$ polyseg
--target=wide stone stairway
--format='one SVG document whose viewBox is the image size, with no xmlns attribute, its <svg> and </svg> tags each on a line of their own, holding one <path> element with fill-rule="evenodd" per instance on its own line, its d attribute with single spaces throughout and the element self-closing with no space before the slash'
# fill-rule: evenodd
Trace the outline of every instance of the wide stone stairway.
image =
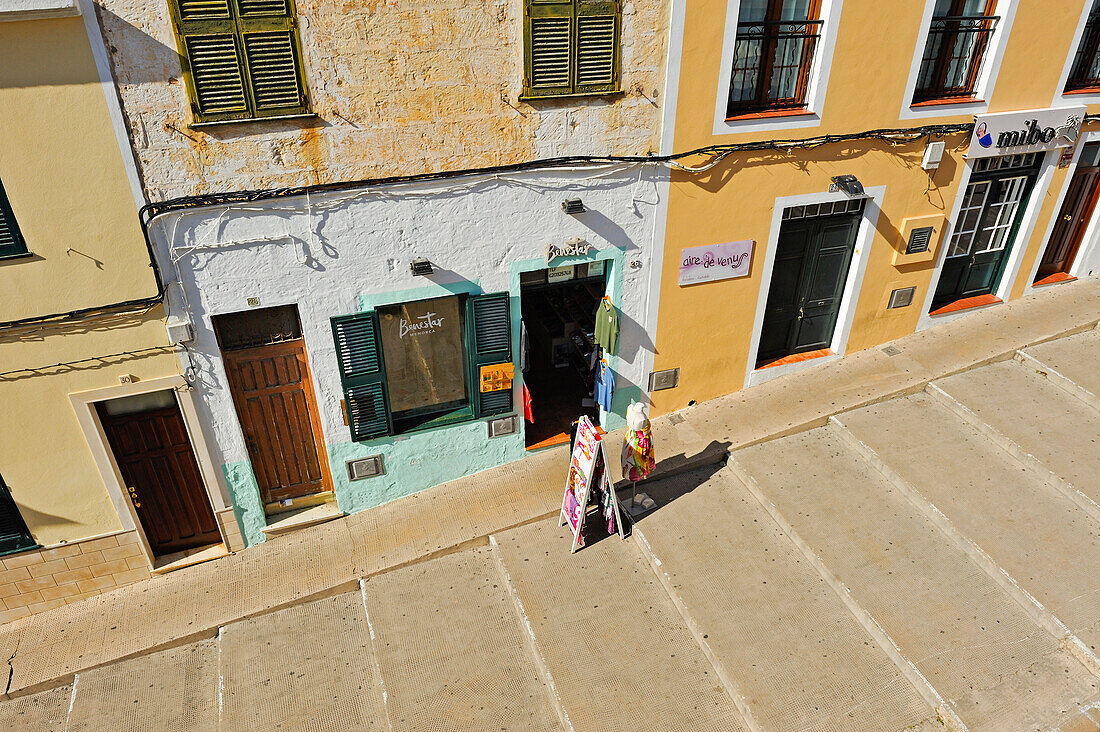
<svg viewBox="0 0 1100 732">
<path fill-rule="evenodd" d="M 567 531 L 545 519 L 491 535 L 487 542 L 366 578 L 357 589 L 223 625 L 214 637 L 78 672 L 70 683 L 0 703 L 0 726 L 39 730 L 501 730 L 905 730 L 1100 730 L 1100 331 L 1091 330 L 1017 352 L 1015 357 L 933 381 L 920 391 L 834 416 L 823 426 L 733 451 L 725 461 L 643 485 L 659 506 L 637 523 L 627 541 L 592 533 L 588 546 L 571 556 Z"/>
</svg>

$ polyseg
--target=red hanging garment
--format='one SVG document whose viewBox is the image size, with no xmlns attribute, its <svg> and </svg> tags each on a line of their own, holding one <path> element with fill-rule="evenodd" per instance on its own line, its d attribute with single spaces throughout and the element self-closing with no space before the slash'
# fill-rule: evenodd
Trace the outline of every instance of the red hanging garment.
<svg viewBox="0 0 1100 732">
<path fill-rule="evenodd" d="M 525 383 L 523 386 L 523 391 L 524 415 L 527 422 L 534 423 L 532 408 L 532 397 Z"/>
</svg>

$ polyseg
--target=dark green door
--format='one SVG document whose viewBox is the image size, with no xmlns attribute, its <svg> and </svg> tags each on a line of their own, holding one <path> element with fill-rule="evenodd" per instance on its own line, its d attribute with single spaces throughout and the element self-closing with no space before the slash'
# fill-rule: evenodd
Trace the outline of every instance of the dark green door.
<svg viewBox="0 0 1100 732">
<path fill-rule="evenodd" d="M 758 353 L 758 366 L 788 355 L 827 348 L 831 342 L 843 296 L 861 215 L 857 213 L 834 216 L 785 221 L 781 227 Z"/>
<path fill-rule="evenodd" d="M 956 228 L 952 235 L 932 306 L 933 310 L 959 300 L 992 293 L 998 284 L 1025 210 L 1027 201 L 1037 176 L 1037 169 L 1021 169 L 1011 165 L 1009 159 L 993 158 L 978 161 L 983 169 L 974 173 L 965 193 Z M 1007 161 L 1000 164 L 991 164 L 987 161 Z"/>
</svg>

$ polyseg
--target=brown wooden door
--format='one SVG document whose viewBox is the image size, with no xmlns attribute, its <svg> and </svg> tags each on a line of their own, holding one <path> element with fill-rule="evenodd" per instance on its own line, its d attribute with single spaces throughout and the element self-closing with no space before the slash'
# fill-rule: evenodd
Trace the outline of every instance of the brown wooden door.
<svg viewBox="0 0 1100 732">
<path fill-rule="evenodd" d="M 332 490 L 326 461 L 319 459 L 325 451 L 303 340 L 297 339 L 275 344 L 224 352 L 223 357 L 231 390 L 263 501 L 267 504 Z"/>
<path fill-rule="evenodd" d="M 1058 273 L 1066 273 L 1070 269 L 1088 226 L 1100 192 L 1100 167 L 1081 168 L 1075 173 L 1037 273 L 1036 280 Z"/>
<path fill-rule="evenodd" d="M 155 555 L 161 555 L 222 542 L 178 405 L 168 407 L 115 416 L 100 411 L 101 420 L 110 446 L 147 538 Z"/>
</svg>

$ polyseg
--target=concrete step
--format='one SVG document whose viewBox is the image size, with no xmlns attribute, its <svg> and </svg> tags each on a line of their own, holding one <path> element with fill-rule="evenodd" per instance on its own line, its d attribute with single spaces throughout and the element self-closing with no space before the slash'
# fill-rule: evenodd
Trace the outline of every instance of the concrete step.
<svg viewBox="0 0 1100 732">
<path fill-rule="evenodd" d="M 837 421 L 869 449 L 902 481 L 917 493 L 914 498 L 941 512 L 944 519 L 991 560 L 1093 650 L 1100 647 L 1100 571 L 1100 523 L 1060 493 L 1049 486 L 927 394 L 920 393 L 840 415 Z"/>
<path fill-rule="evenodd" d="M 756 720 L 767 730 L 829 729 L 894 730 L 932 724 L 937 713 L 861 625 L 759 503 L 729 469 L 707 469 L 648 484 L 645 488 L 663 507 L 639 522 L 634 531 L 667 577 L 670 591 L 703 635 L 721 667 L 732 678 Z"/>
<path fill-rule="evenodd" d="M 345 513 L 339 509 L 335 501 L 330 501 L 321 504 L 281 514 L 274 518 L 260 530 L 269 538 L 280 536 L 301 529 L 317 525 L 343 517 Z"/>
<path fill-rule="evenodd" d="M 533 730 L 561 729 L 559 718 L 550 690 L 540 674 L 503 579 L 487 547 L 452 554 L 364 580 L 362 586 L 380 671 L 385 685 L 387 714 L 393 730 L 477 730 L 500 729 Z"/>
<path fill-rule="evenodd" d="M 68 723 L 67 732 L 110 732 L 116 730 L 154 729 L 169 732 L 186 732 L 218 729 L 218 650 L 216 640 L 210 639 L 112 664 L 77 674 Z"/>
<path fill-rule="evenodd" d="M 226 625 L 219 632 L 221 703 L 221 729 L 237 732 L 279 729 L 298 730 L 388 730 L 383 702 L 384 691 L 377 670 L 361 593 L 349 592 Z"/>
<path fill-rule="evenodd" d="M 37 732 L 64 732 L 71 698 L 72 684 L 62 686 L 35 694 L 23 696 L 0 704 L 0 729 L 17 730 L 33 730 Z"/>
<path fill-rule="evenodd" d="M 1034 370 L 1014 360 L 1007 360 L 933 382 L 933 388 L 938 388 L 964 406 L 982 423 L 994 430 L 986 435 L 1023 458 L 1030 455 L 1059 479 L 1069 484 L 1095 504 L 1100 499 L 1100 411 L 1069 395 Z M 1005 438 L 1014 444 L 1004 445 Z"/>
<path fill-rule="evenodd" d="M 879 625 L 970 729 L 1019 730 L 1050 718 L 1099 692 L 1098 681 L 1059 644 L 1059 640 L 1036 624 L 1011 597 L 960 550 L 890 483 L 847 447 L 834 428 L 825 427 L 737 451 L 730 457 L 775 507 L 801 539 L 814 549 L 829 571 L 847 587 L 852 597 Z"/>
<path fill-rule="evenodd" d="M 1055 379 L 1061 377 L 1071 382 L 1096 404 L 1100 404 L 1100 370 L 1096 366 L 1100 361 L 1100 329 L 1094 329 L 1022 349 L 1021 353 L 1036 360 L 1056 374 Z"/>
<path fill-rule="evenodd" d="M 569 554 L 570 534 L 552 518 L 493 536 L 498 553 L 535 641 L 537 650 L 574 730 L 746 730 L 735 703 L 635 543 L 612 536 L 593 541 L 574 555 Z"/>
</svg>

